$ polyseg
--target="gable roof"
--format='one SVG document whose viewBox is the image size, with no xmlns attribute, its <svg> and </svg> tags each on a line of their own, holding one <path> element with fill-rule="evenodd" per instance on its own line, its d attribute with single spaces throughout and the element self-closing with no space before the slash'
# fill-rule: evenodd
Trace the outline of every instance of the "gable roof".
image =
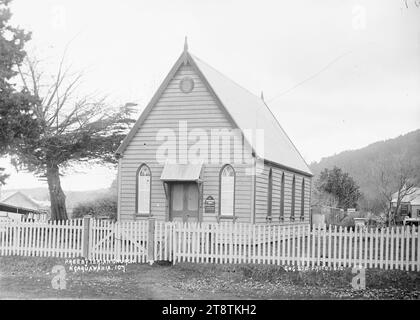
<svg viewBox="0 0 420 320">
<path fill-rule="evenodd" d="M 28 196 L 24 193 L 20 191 L 7 191 L 9 192 L 5 192 L 3 196 L 0 199 L 1 202 L 6 203 L 7 203 L 11 201 L 13 202 L 13 198 L 17 196 L 19 196 L 26 200 L 27 202 L 31 203 L 34 207 L 39 208 L 41 205 L 35 200 Z"/>
<path fill-rule="evenodd" d="M 312 177 L 309 167 L 266 104 L 262 99 L 237 84 L 195 56 L 185 50 L 179 58 L 129 133 L 120 146 L 117 151 L 117 155 L 121 155 L 124 151 L 153 107 L 157 102 L 165 89 L 183 63 L 189 63 L 198 74 L 203 82 L 207 87 L 223 110 L 233 126 L 242 130 L 251 130 L 255 136 L 255 129 L 264 129 L 264 154 L 256 154 L 261 158 Z M 259 150 L 259 146 L 256 146 L 255 139 L 247 140 L 254 152 Z"/>
<path fill-rule="evenodd" d="M 4 191 L 0 190 L 1 191 L 0 194 L 0 201 L 3 201 L 7 199 L 16 193 L 16 191 Z"/>
<path fill-rule="evenodd" d="M 420 187 L 414 187 L 412 192 L 408 195 L 404 196 L 401 200 L 401 202 L 408 203 L 409 203 L 412 205 L 420 205 Z M 397 192 L 392 195 L 392 199 L 391 201 L 392 203 L 396 203 L 397 202 L 398 192 Z"/>
</svg>

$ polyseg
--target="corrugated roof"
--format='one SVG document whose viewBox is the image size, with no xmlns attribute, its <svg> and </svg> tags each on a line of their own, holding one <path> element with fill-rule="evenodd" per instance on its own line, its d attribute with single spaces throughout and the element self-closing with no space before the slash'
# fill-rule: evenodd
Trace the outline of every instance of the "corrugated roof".
<svg viewBox="0 0 420 320">
<path fill-rule="evenodd" d="M 412 193 L 403 197 L 402 202 L 410 203 L 412 205 L 420 205 L 420 188 L 416 187 L 415 187 Z M 397 200 L 398 192 L 397 192 L 393 194 L 391 203 L 392 202 L 397 202 Z"/>
<path fill-rule="evenodd" d="M 253 94 L 225 76 L 195 56 L 190 54 L 196 64 L 222 103 L 239 127 L 241 129 L 252 129 L 254 135 L 256 129 L 264 129 L 264 154 L 258 154 L 259 148 L 255 143 L 256 139 L 248 141 L 260 157 L 279 164 L 311 174 L 309 167 L 281 126 L 264 101 L 259 97 Z"/>
<path fill-rule="evenodd" d="M 0 196 L 0 202 L 8 199 L 8 198 L 16 193 L 16 191 L 1 191 Z"/>
<path fill-rule="evenodd" d="M 15 191 L 11 192 L 7 192 L 3 198 L 2 196 L 1 202 L 6 202 L 12 205 L 16 204 L 14 202 L 14 198 L 15 196 L 19 196 L 23 197 L 27 201 L 33 204 L 34 206 L 39 207 L 39 205 L 35 200 L 28 196 L 24 193 L 20 191 Z"/>
<path fill-rule="evenodd" d="M 264 129 L 264 154 L 258 153 L 261 149 L 255 142 L 256 139 L 248 139 L 248 142 L 260 158 L 270 161 L 291 169 L 310 175 L 312 174 L 307 164 L 268 107 L 262 99 L 237 84 L 198 58 L 192 55 L 188 52 L 184 51 L 171 70 L 133 127 L 116 152 L 118 154 L 122 154 L 153 107 L 168 84 L 179 68 L 183 63 L 190 62 L 202 75 L 204 81 L 210 86 L 228 114 L 231 118 L 241 130 L 251 130 L 255 136 L 255 129 Z"/>
<path fill-rule="evenodd" d="M 13 203 L 9 203 L 11 198 L 15 196 L 16 195 L 20 195 L 22 196 L 30 202 L 32 202 L 38 209 L 45 208 L 49 208 L 50 206 L 50 202 L 48 201 L 43 201 L 34 199 L 31 197 L 20 191 L 3 191 L 0 195 L 0 202 L 8 202 L 8 203 L 13 205 Z"/>
<path fill-rule="evenodd" d="M 200 179 L 200 175 L 202 167 L 202 164 L 174 164 L 166 163 L 163 169 L 160 179 L 164 181 L 197 181 Z"/>
</svg>

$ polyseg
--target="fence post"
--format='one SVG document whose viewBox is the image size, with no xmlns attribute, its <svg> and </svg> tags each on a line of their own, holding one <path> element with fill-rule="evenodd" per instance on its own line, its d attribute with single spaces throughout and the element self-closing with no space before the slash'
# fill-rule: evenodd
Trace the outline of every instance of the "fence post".
<svg viewBox="0 0 420 320">
<path fill-rule="evenodd" d="M 155 240 L 155 222 L 156 222 L 155 218 L 149 218 L 148 221 L 148 252 L 147 261 L 152 262 L 155 260 L 154 244 Z"/>
<path fill-rule="evenodd" d="M 90 233 L 91 216 L 89 215 L 83 217 L 83 230 L 82 249 L 82 255 L 85 259 L 89 259 L 89 244 L 90 236 L 89 231 Z"/>
<path fill-rule="evenodd" d="M 420 227 L 418 224 L 417 229 L 417 244 L 416 248 L 417 252 L 416 251 L 417 255 L 417 272 L 419 272 L 420 270 Z"/>
</svg>

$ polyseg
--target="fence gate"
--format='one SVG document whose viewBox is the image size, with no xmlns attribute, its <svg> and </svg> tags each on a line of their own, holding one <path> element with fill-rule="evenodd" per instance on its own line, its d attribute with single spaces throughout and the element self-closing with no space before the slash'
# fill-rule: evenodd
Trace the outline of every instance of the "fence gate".
<svg viewBox="0 0 420 320">
<path fill-rule="evenodd" d="M 94 260 L 105 261 L 126 261 L 140 263 L 147 262 L 149 237 L 148 232 L 148 221 L 139 221 L 115 222 L 100 220 L 90 219 L 89 234 L 89 241 L 88 258 Z"/>
</svg>

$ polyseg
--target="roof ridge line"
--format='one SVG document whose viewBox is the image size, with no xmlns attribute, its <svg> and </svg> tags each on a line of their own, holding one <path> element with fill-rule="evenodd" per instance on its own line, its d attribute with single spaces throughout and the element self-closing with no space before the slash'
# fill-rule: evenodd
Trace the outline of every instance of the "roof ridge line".
<svg viewBox="0 0 420 320">
<path fill-rule="evenodd" d="M 210 68 L 217 73 L 222 76 L 227 80 L 234 84 L 238 87 L 249 93 L 262 102 L 267 109 L 275 120 L 280 129 L 285 135 L 299 156 L 303 161 L 307 167 L 308 171 L 312 173 L 310 169 L 308 164 L 299 151 L 295 145 L 281 125 L 279 121 L 275 115 L 273 113 L 265 101 L 260 97 L 253 93 L 248 89 L 239 84 L 235 81 L 218 70 L 216 69 L 206 62 L 193 54 L 189 53 L 192 57 L 199 60 Z"/>
<path fill-rule="evenodd" d="M 189 52 L 192 57 L 199 60 L 213 70 L 218 73 L 237 86 L 242 89 L 246 91 L 250 94 L 257 98 L 257 99 L 261 100 L 261 98 L 257 95 L 252 92 L 248 89 L 238 83 L 230 78 L 220 71 L 216 69 L 209 64 L 205 61 L 194 55 Z"/>
</svg>

